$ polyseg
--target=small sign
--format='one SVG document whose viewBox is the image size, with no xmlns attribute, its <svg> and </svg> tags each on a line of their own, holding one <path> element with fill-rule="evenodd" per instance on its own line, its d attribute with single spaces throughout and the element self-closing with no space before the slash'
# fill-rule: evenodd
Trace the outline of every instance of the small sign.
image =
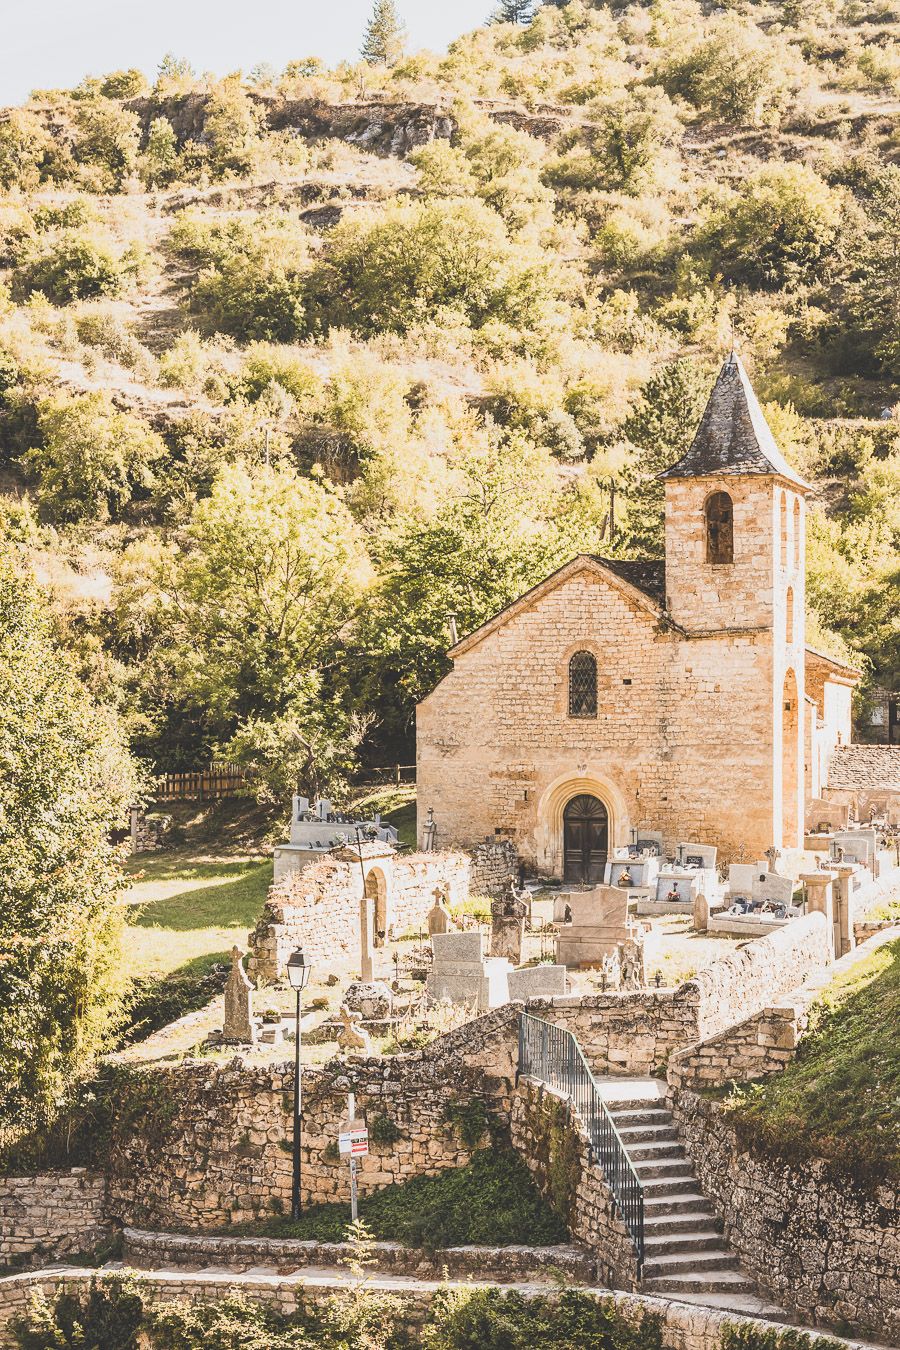
<svg viewBox="0 0 900 1350">
<path fill-rule="evenodd" d="M 361 1156 L 368 1155 L 369 1150 L 368 1141 L 368 1132 L 366 1128 L 362 1128 L 339 1134 L 338 1146 L 340 1155 Z"/>
</svg>

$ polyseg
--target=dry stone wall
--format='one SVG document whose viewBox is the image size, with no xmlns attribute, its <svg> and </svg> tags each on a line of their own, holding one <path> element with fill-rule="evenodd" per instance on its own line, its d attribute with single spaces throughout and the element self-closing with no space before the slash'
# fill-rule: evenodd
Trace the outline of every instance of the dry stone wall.
<svg viewBox="0 0 900 1350">
<path fill-rule="evenodd" d="M 755 1281 L 802 1321 L 828 1327 L 855 1326 L 864 1336 L 900 1344 L 900 1187 L 893 1183 L 867 1192 L 850 1178 L 832 1181 L 820 1161 L 791 1164 L 764 1156 L 742 1143 L 719 1105 L 686 1089 L 674 1095 L 673 1106 L 680 1136 L 692 1160 L 701 1190 L 708 1196 L 725 1225 L 725 1237 Z"/>
<path fill-rule="evenodd" d="M 608 1286 L 636 1290 L 639 1280 L 636 1252 L 601 1168 L 593 1161 L 593 1154 L 585 1128 L 567 1100 L 536 1081 L 522 1078 L 513 1100 L 511 1115 L 511 1140 L 530 1170 L 539 1189 L 566 1222 L 573 1237 L 596 1254 L 599 1279 Z"/>
<path fill-rule="evenodd" d="M 106 1187 L 105 1178 L 81 1168 L 32 1176 L 0 1178 L 0 1267 L 22 1265 L 74 1253 L 88 1253 L 109 1233 L 104 1214 Z"/>
<path fill-rule="evenodd" d="M 132 1225 L 207 1230 L 284 1212 L 290 1204 L 293 1072 L 292 1064 L 254 1066 L 237 1059 L 225 1065 L 192 1060 L 124 1075 L 117 1093 L 117 1114 L 109 1165 L 109 1212 L 117 1219 Z M 479 1102 L 502 1123 L 508 1122 L 516 1043 L 516 1008 L 510 1005 L 476 1020 L 422 1051 L 387 1059 L 354 1057 L 303 1073 L 302 1191 L 305 1204 L 349 1200 L 349 1169 L 335 1148 L 347 1111 L 347 1093 L 355 1092 L 357 1113 L 366 1119 L 372 1136 L 370 1155 L 360 1161 L 360 1193 L 467 1163 L 472 1152 L 453 1116 Z"/>
<path fill-rule="evenodd" d="M 696 1041 L 699 1034 L 700 998 L 695 986 L 688 984 L 677 989 L 628 993 L 613 992 L 586 996 L 564 996 L 528 1000 L 528 1012 L 570 1031 L 577 1038 L 594 1073 L 644 1075 L 659 1072 L 673 1052 Z"/>
</svg>

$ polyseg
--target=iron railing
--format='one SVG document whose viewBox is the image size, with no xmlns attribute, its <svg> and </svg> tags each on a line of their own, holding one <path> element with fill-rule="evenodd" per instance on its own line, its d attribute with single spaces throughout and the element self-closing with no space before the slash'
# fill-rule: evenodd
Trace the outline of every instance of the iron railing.
<svg viewBox="0 0 900 1350">
<path fill-rule="evenodd" d="M 640 1271 L 644 1257 L 644 1198 L 642 1184 L 629 1157 L 576 1037 L 563 1028 L 524 1012 L 520 1014 L 519 1033 L 518 1074 L 537 1079 L 567 1098 L 584 1125 L 596 1160 L 600 1164 L 622 1218 L 634 1242 Z"/>
</svg>

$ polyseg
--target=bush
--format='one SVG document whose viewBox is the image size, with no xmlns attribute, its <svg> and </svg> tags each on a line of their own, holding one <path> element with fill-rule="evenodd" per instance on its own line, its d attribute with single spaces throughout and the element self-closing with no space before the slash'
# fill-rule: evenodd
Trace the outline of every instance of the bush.
<svg viewBox="0 0 900 1350">
<path fill-rule="evenodd" d="M 644 1312 L 633 1322 L 618 1312 L 614 1299 L 601 1299 L 590 1293 L 570 1290 L 555 1296 L 524 1297 L 521 1293 L 492 1288 L 440 1291 L 421 1341 L 425 1350 L 515 1350 L 600 1350 L 663 1350 L 662 1318 L 659 1314 Z"/>
<path fill-rule="evenodd" d="M 129 1280 L 116 1276 L 92 1279 L 87 1295 L 65 1292 L 58 1294 L 52 1302 L 39 1294 L 28 1316 L 13 1323 L 13 1330 L 19 1350 L 74 1350 L 78 1347 L 94 1347 L 98 1350 L 137 1350 L 141 1343 L 140 1332 L 144 1322 L 144 1305 L 136 1286 Z"/>
<path fill-rule="evenodd" d="M 53 304 L 64 305 L 76 300 L 119 295 L 136 270 L 137 260 L 132 252 L 118 255 L 111 246 L 77 230 L 64 230 L 55 238 L 37 245 L 32 256 L 16 269 L 13 290 L 17 298 L 23 299 L 35 292 L 42 292 Z"/>
<path fill-rule="evenodd" d="M 461 312 L 476 328 L 492 320 L 527 327 L 537 323 L 545 311 L 545 301 L 557 288 L 546 257 L 537 247 L 511 242 L 501 216 L 478 201 L 432 201 L 421 204 L 391 206 L 374 217 L 341 223 L 332 235 L 325 265 L 316 272 L 310 282 L 312 319 L 319 327 L 348 326 L 362 333 L 401 332 L 448 311 Z"/>
<path fill-rule="evenodd" d="M 699 109 L 725 121 L 757 125 L 777 122 L 790 101 L 802 64 L 783 39 L 761 30 L 751 19 L 729 12 L 710 22 L 705 36 L 698 42 L 675 56 L 663 70 L 664 80 L 671 93 L 685 97 Z"/>
<path fill-rule="evenodd" d="M 51 517 L 58 520 L 105 519 L 118 513 L 137 489 L 149 490 L 154 481 L 154 466 L 166 455 L 165 443 L 141 418 L 116 410 L 109 395 L 101 391 L 70 398 L 47 399 L 38 405 L 37 418 L 41 444 L 28 450 L 23 459 L 38 479 L 38 501 Z"/>
</svg>

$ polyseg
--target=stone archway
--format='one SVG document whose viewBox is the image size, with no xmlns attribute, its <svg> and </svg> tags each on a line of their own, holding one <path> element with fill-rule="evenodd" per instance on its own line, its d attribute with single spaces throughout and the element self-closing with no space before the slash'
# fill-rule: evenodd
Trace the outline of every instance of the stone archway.
<svg viewBox="0 0 900 1350">
<path fill-rule="evenodd" d="M 629 843 L 629 818 L 624 797 L 616 785 L 597 772 L 580 766 L 577 771 L 561 775 L 550 783 L 542 793 L 537 804 L 534 840 L 536 866 L 542 873 L 562 878 L 564 870 L 564 817 L 566 806 L 577 797 L 586 795 L 597 799 L 605 810 L 607 819 L 607 848 L 610 853 L 614 847 Z"/>
<path fill-rule="evenodd" d="M 782 847 L 794 848 L 798 846 L 800 825 L 799 810 L 800 785 L 799 780 L 801 761 L 799 738 L 799 723 L 800 713 L 798 687 L 794 671 L 789 668 L 785 675 L 782 697 Z"/>
<path fill-rule="evenodd" d="M 374 947 L 378 948 L 384 945 L 387 937 L 388 929 L 387 883 L 384 873 L 380 868 L 371 867 L 366 874 L 365 893 L 367 901 L 371 903 L 371 909 Z"/>
</svg>

